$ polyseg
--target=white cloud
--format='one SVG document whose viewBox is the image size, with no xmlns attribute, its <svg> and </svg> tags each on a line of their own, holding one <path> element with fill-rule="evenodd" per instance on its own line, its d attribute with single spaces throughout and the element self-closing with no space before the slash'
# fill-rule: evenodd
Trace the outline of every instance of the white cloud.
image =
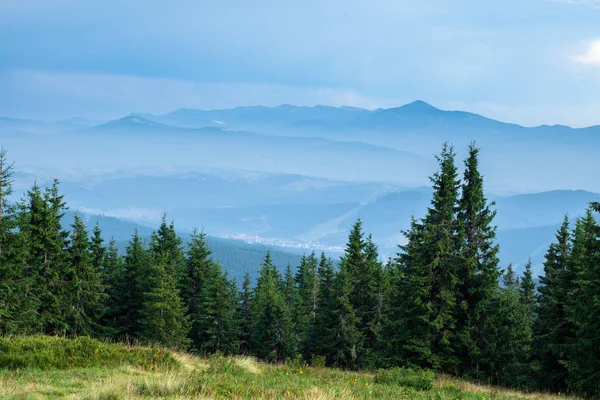
<svg viewBox="0 0 600 400">
<path fill-rule="evenodd" d="M 600 0 L 553 0 L 553 1 L 561 3 L 573 4 L 580 5 L 585 5 L 593 7 L 600 7 Z"/>
<path fill-rule="evenodd" d="M 86 73 L 67 73 L 32 70 L 14 70 L 7 74 L 4 83 L 0 74 L 0 91 L 7 95 L 0 99 L 0 108 L 5 114 L 17 117 L 50 120 L 65 118 L 75 115 L 98 119 L 112 119 L 134 112 L 166 113 L 179 108 L 215 109 L 258 104 L 272 106 L 289 103 L 300 105 L 316 105 L 320 104 L 336 106 L 344 105 L 368 108 L 388 107 L 399 105 L 412 100 L 381 96 L 375 97 L 364 95 L 353 88 L 291 85 L 262 82 L 197 82 L 186 80 L 163 78 L 149 78 L 132 76 Z M 15 113 L 17 108 L 27 109 L 28 113 Z"/>
<path fill-rule="evenodd" d="M 593 65 L 600 65 L 600 40 L 593 40 L 588 46 L 587 50 L 583 53 L 579 55 L 573 57 L 574 61 L 584 64 Z"/>
</svg>

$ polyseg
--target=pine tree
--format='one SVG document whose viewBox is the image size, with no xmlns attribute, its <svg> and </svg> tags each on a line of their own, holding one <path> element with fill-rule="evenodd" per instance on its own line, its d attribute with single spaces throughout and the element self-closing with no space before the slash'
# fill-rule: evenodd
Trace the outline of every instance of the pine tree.
<svg viewBox="0 0 600 400">
<path fill-rule="evenodd" d="M 489 351 L 489 338 L 493 336 L 495 329 L 493 311 L 499 295 L 499 280 L 501 272 L 498 266 L 498 245 L 496 241 L 496 228 L 493 224 L 496 212 L 491 209 L 494 203 L 489 203 L 484 194 L 483 177 L 479 170 L 479 150 L 473 142 L 469 147 L 469 155 L 465 162 L 465 168 L 458 214 L 459 236 L 461 250 L 456 317 L 457 321 L 455 345 L 455 353 L 459 360 L 459 373 L 480 376 L 489 369 L 493 356 Z"/>
<path fill-rule="evenodd" d="M 42 332 L 49 334 L 64 334 L 68 331 L 67 320 L 67 314 L 69 310 L 69 300 L 66 285 L 68 269 L 68 256 L 66 252 L 68 233 L 62 229 L 61 222 L 66 207 L 62 197 L 58 191 L 58 181 L 54 180 L 53 184 L 43 192 L 36 184 L 27 194 L 27 199 L 21 208 L 20 223 L 27 266 L 26 275 L 31 277 L 33 294 L 37 300 L 38 307 L 37 312 Z"/>
<path fill-rule="evenodd" d="M 363 351 L 362 347 L 363 339 L 360 327 L 361 321 L 352 305 L 351 297 L 353 293 L 354 286 L 352 276 L 347 268 L 348 264 L 343 262 L 340 265 L 340 270 L 333 281 L 333 295 L 334 299 L 332 312 L 335 324 L 330 332 L 329 341 L 331 347 L 329 356 L 333 365 L 347 369 L 357 369 L 360 365 L 360 361 L 359 357 Z"/>
<path fill-rule="evenodd" d="M 577 222 L 573 240 L 572 256 L 570 261 L 571 265 L 573 280 L 567 304 L 567 318 L 574 326 L 575 339 L 568 345 L 568 382 L 570 387 L 589 398 L 598 398 L 600 394 L 600 385 L 597 380 L 600 375 L 600 349 L 598 345 L 598 332 L 600 332 L 600 304 L 598 300 L 600 295 L 600 228 L 596 222 L 590 208 L 584 216 Z"/>
<path fill-rule="evenodd" d="M 240 350 L 242 354 L 248 354 L 251 349 L 251 299 L 252 295 L 250 275 L 246 272 L 243 279 L 242 290 L 239 294 L 238 319 L 240 322 Z"/>
<path fill-rule="evenodd" d="M 526 387 L 528 383 L 528 363 L 529 353 L 528 348 L 531 338 L 531 327 L 527 319 L 527 310 L 522 298 L 520 281 L 516 276 L 511 264 L 503 275 L 503 287 L 501 288 L 498 309 L 493 313 L 496 319 L 497 331 L 496 336 L 491 340 L 493 344 L 494 360 L 489 376 L 496 382 L 509 386 Z"/>
<path fill-rule="evenodd" d="M 297 286 L 297 297 L 293 302 L 295 310 L 293 313 L 296 325 L 296 334 L 300 344 L 299 347 L 301 353 L 307 360 L 311 355 L 310 332 L 311 327 L 315 322 L 317 305 L 318 287 L 317 269 L 318 261 L 314 251 L 308 257 L 303 256 L 300 266 L 298 268 L 295 279 Z"/>
<path fill-rule="evenodd" d="M 403 364 L 440 369 L 452 372 L 456 371 L 458 361 L 453 349 L 455 338 L 458 286 L 460 246 L 457 237 L 458 226 L 456 216 L 459 184 L 456 167 L 454 161 L 455 156 L 453 148 L 446 143 L 437 159 L 441 170 L 431 178 L 434 191 L 432 202 L 425 218 L 420 222 L 413 220 L 409 231 L 404 233 L 409 242 L 401 248 L 401 252 L 397 261 L 398 267 L 397 278 L 393 286 L 391 296 L 399 296 L 399 301 L 393 306 L 393 312 L 398 314 L 389 318 L 389 324 L 404 327 L 395 333 L 398 337 L 387 339 L 401 344 L 401 348 L 388 351 L 387 359 L 402 360 Z"/>
<path fill-rule="evenodd" d="M 165 267 L 168 273 L 175 278 L 179 288 L 183 289 L 183 282 L 186 278 L 184 273 L 185 265 L 185 257 L 181 247 L 183 242 L 177 235 L 173 222 L 167 225 L 166 214 L 163 214 L 161 223 L 157 231 L 153 232 L 150 244 L 150 249 L 151 257 L 155 258 L 159 258 L 164 262 L 166 262 Z"/>
<path fill-rule="evenodd" d="M 206 316 L 206 311 L 203 304 L 205 293 L 205 287 L 209 278 L 213 262 L 210 257 L 211 252 L 206 243 L 206 237 L 205 233 L 194 230 L 188 245 L 186 266 L 181 285 L 181 296 L 186 304 L 191 323 L 191 327 L 189 336 L 195 349 L 201 350 L 203 344 L 201 338 L 201 325 Z"/>
<path fill-rule="evenodd" d="M 103 245 L 104 241 L 102 237 L 102 232 L 100 228 L 99 222 L 97 221 L 93 231 L 93 234 L 91 240 L 92 266 L 93 264 L 94 269 L 104 276 L 107 273 L 103 272 L 106 254 L 106 249 Z"/>
<path fill-rule="evenodd" d="M 283 279 L 284 285 L 283 293 L 286 305 L 289 311 L 291 320 L 293 335 L 293 346 L 295 350 L 303 345 L 304 336 L 309 320 L 309 316 L 306 312 L 306 308 L 303 302 L 298 289 L 296 286 L 296 281 L 291 269 L 291 265 L 287 264 L 286 271 Z M 305 261 L 305 257 L 303 257 L 303 261 Z"/>
<path fill-rule="evenodd" d="M 536 387 L 564 393 L 567 391 L 567 376 L 565 347 L 568 339 L 573 337 L 573 326 L 566 320 L 565 309 L 566 299 L 570 288 L 562 286 L 563 276 L 568 273 L 568 261 L 570 257 L 571 248 L 568 216 L 565 216 L 563 223 L 556 235 L 556 242 L 551 244 L 545 256 L 544 269 L 544 275 L 540 279 L 537 301 L 538 305 L 533 331 L 532 357 L 536 374 Z"/>
<path fill-rule="evenodd" d="M 70 265 L 67 284 L 70 303 L 68 318 L 69 331 L 70 335 L 85 335 L 92 336 L 101 332 L 99 322 L 105 311 L 104 303 L 107 297 L 105 293 L 100 272 L 94 265 L 93 255 L 91 251 L 92 244 L 89 240 L 85 226 L 80 216 L 75 215 L 68 251 Z"/>
<path fill-rule="evenodd" d="M 318 270 L 318 284 L 319 288 L 317 300 L 317 305 L 315 321 L 310 330 L 310 341 L 308 345 L 311 354 L 322 356 L 326 358 L 326 362 L 330 365 L 334 364 L 333 353 L 331 345 L 338 322 L 334 311 L 336 300 L 333 288 L 335 277 L 335 273 L 333 263 L 322 253 L 320 259 Z"/>
<path fill-rule="evenodd" d="M 180 247 L 181 239 L 177 237 L 173 224 L 166 225 L 166 216 L 164 216 L 158 231 L 153 233 L 150 248 L 150 267 L 147 279 L 149 289 L 144 293 L 143 300 L 140 337 L 146 341 L 159 343 L 170 348 L 186 349 L 191 342 L 188 337 L 190 329 L 190 323 L 187 313 L 187 308 L 181 297 L 178 285 L 178 276 L 181 280 L 183 254 Z"/>
<path fill-rule="evenodd" d="M 523 276 L 521 280 L 520 285 L 521 300 L 525 308 L 526 314 L 526 321 L 528 325 L 533 326 L 534 319 L 536 306 L 535 287 L 535 283 L 533 280 L 532 267 L 532 263 L 530 258 L 525 266 Z"/>
<path fill-rule="evenodd" d="M 114 312 L 119 330 L 119 336 L 126 338 L 138 338 L 141 331 L 141 321 L 142 317 L 141 313 L 143 306 L 144 296 L 149 290 L 149 283 L 147 282 L 150 272 L 150 262 L 148 250 L 145 246 L 141 237 L 136 229 L 127 247 L 123 268 L 123 278 L 119 287 L 120 291 L 119 304 L 116 304 Z"/>
<path fill-rule="evenodd" d="M 31 277 L 26 274 L 26 256 L 23 246 L 23 234 L 18 231 L 18 217 L 15 206 L 9 203 L 8 198 L 12 193 L 12 179 L 13 165 L 7 161 L 6 152 L 2 147 L 0 151 L 0 335 L 21 334 L 29 333 L 36 330 L 36 316 L 37 303 L 31 288 Z"/>
<path fill-rule="evenodd" d="M 376 352 L 380 333 L 384 318 L 383 313 L 383 306 L 385 286 L 383 266 L 379 259 L 378 246 L 374 243 L 371 234 L 366 239 L 364 252 L 365 254 L 365 267 L 363 273 L 369 275 L 368 279 L 363 277 L 362 282 L 365 288 L 364 292 L 362 319 L 361 317 L 362 324 L 361 329 L 364 336 L 365 359 L 362 365 L 372 367 L 378 363 Z"/>
<path fill-rule="evenodd" d="M 260 273 L 251 303 L 251 313 L 252 317 L 251 336 L 252 351 L 257 357 L 269 361 L 282 361 L 289 357 L 293 357 L 295 352 L 293 328 L 290 312 L 285 301 L 281 288 L 280 278 L 276 268 L 272 263 L 269 251 L 261 268 Z"/>
<path fill-rule="evenodd" d="M 236 354 L 239 350 L 240 345 L 239 336 L 239 322 L 236 317 L 237 297 L 237 291 L 234 284 L 228 280 L 227 276 L 223 271 L 221 265 L 217 263 L 212 263 L 205 289 L 202 304 L 202 308 L 206 311 L 203 320 L 199 321 L 199 340 L 201 344 L 199 350 L 203 353 L 214 353 L 218 351 L 225 354 Z"/>
<path fill-rule="evenodd" d="M 105 335 L 111 337 L 118 337 L 119 331 L 119 318 L 122 312 L 123 296 L 123 289 L 127 287 L 124 276 L 125 270 L 123 258 L 119 255 L 115 240 L 111 239 L 107 250 L 105 254 L 102 272 L 102 283 L 105 289 L 106 296 L 105 305 L 106 310 L 101 323 L 105 330 Z"/>
</svg>

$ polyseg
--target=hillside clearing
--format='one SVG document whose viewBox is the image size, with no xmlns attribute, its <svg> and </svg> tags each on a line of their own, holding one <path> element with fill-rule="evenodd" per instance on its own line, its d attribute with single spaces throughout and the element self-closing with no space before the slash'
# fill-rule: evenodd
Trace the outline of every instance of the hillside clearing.
<svg viewBox="0 0 600 400">
<path fill-rule="evenodd" d="M 226 357 L 216 356 L 201 358 L 186 354 L 174 354 L 179 366 L 163 369 L 149 369 L 125 364 L 115 368 L 98 367 L 44 370 L 30 368 L 0 371 L 0 399 L 141 399 L 158 398 L 181 399 L 220 399 L 224 398 L 247 399 L 444 399 L 487 400 L 513 399 L 550 400 L 566 397 L 541 394 L 527 394 L 458 380 L 445 376 L 437 376 L 431 390 L 421 391 L 414 388 L 388 383 L 384 384 L 376 383 L 376 372 L 351 372 L 334 369 L 292 365 L 272 365 L 258 362 L 250 357 Z"/>
</svg>

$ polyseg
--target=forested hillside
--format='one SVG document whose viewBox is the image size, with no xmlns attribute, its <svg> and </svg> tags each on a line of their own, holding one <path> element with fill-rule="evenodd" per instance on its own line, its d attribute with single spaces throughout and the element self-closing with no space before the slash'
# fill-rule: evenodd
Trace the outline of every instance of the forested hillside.
<svg viewBox="0 0 600 400">
<path fill-rule="evenodd" d="M 132 232 L 123 255 L 114 240 L 104 241 L 100 225 L 89 231 L 82 218 L 76 214 L 70 227 L 61 224 L 67 208 L 57 180 L 47 187 L 32 186 L 18 203 L 10 202 L 12 166 L 3 152 L 0 156 L 0 334 L 9 335 L 37 333 L 72 336 L 86 335 L 120 341 L 131 340 L 201 353 L 250 354 L 272 363 L 294 358 L 349 370 L 400 367 L 423 368 L 506 386 L 577 393 L 592 398 L 600 397 L 600 350 L 597 345 L 600 328 L 600 229 L 592 208 L 572 225 L 567 217 L 545 255 L 544 275 L 536 289 L 530 263 L 519 277 L 510 265 L 499 265 L 495 220 L 495 204 L 486 198 L 478 148 L 470 144 L 464 163 L 464 174 L 459 176 L 455 151 L 447 142 L 437 157 L 438 170 L 431 178 L 433 190 L 425 217 L 412 219 L 396 258 L 382 261 L 374 238 L 364 233 L 360 218 L 352 225 L 339 267 L 323 254 L 308 253 L 295 265 L 276 265 L 270 252 L 263 255 L 258 277 L 254 282 L 247 273 L 239 289 L 228 272 L 211 254 L 205 233 L 196 231 L 186 240 L 178 236 L 174 225 L 166 216 L 147 242 L 139 231 Z"/>
</svg>

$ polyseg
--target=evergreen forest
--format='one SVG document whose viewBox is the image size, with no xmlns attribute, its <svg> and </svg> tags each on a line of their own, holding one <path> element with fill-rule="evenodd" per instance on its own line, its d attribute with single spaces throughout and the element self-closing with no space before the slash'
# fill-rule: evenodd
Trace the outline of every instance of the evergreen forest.
<svg viewBox="0 0 600 400">
<path fill-rule="evenodd" d="M 57 180 L 47 187 L 34 186 L 13 203 L 11 177 L 13 166 L 4 150 L 0 155 L 0 336 L 40 334 L 70 337 L 86 336 L 118 342 L 153 344 L 198 354 L 251 355 L 273 364 L 295 359 L 350 370 L 402 367 L 425 369 L 507 387 L 575 394 L 590 398 L 600 398 L 600 227 L 595 215 L 600 205 L 591 203 L 586 215 L 571 224 L 567 215 L 545 255 L 543 276 L 534 277 L 530 263 L 519 277 L 510 265 L 500 265 L 496 235 L 494 203 L 487 200 L 480 165 L 480 149 L 473 143 L 461 165 L 451 144 L 445 143 L 437 157 L 438 171 L 430 178 L 433 194 L 425 218 L 413 219 L 395 258 L 381 260 L 377 246 L 358 218 L 350 231 L 342 258 L 338 263 L 315 252 L 302 256 L 299 265 L 276 266 L 267 251 L 255 280 L 248 275 L 236 282 L 211 256 L 205 232 L 197 231 L 183 241 L 166 215 L 149 239 L 133 231 L 125 251 L 119 251 L 115 240 L 104 241 L 100 225 L 90 232 L 78 215 L 70 227 L 60 224 L 68 207 Z"/>
</svg>

